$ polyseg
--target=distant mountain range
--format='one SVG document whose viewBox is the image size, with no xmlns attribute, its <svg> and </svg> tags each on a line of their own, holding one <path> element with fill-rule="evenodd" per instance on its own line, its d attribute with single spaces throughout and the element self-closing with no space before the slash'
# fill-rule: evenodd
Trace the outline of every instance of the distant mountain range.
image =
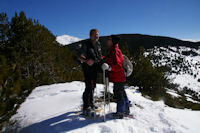
<svg viewBox="0 0 200 133">
<path fill-rule="evenodd" d="M 131 55 L 134 55 L 135 52 L 138 52 L 138 48 L 142 46 L 146 49 L 147 53 L 148 53 L 155 58 L 151 60 L 154 65 L 160 66 L 164 66 L 170 69 L 170 73 L 169 76 L 175 78 L 173 82 L 179 84 L 181 89 L 190 90 L 191 90 L 197 93 L 196 95 L 200 98 L 200 78 L 199 80 L 200 73 L 200 69 L 199 71 L 200 65 L 199 59 L 200 55 L 200 42 L 197 42 L 197 40 L 185 39 L 180 40 L 175 38 L 159 36 L 155 36 L 138 34 L 120 34 L 120 38 L 121 38 L 119 45 L 121 48 L 125 45 L 128 45 Z M 80 43 L 83 43 L 87 40 L 80 40 L 82 41 L 71 43 L 73 44 L 67 45 L 72 51 L 75 50 Z M 102 45 L 102 51 L 105 52 L 106 46 L 105 46 L 107 38 L 106 36 L 103 36 L 99 38 Z"/>
<path fill-rule="evenodd" d="M 130 52 L 133 53 L 139 50 L 137 49 L 142 46 L 146 49 L 150 49 L 155 47 L 156 46 L 160 47 L 175 46 L 175 47 L 180 46 L 184 46 L 193 48 L 197 48 L 197 50 L 200 46 L 200 41 L 188 39 L 178 39 L 170 37 L 158 36 L 147 35 L 139 34 L 120 34 L 120 38 L 121 38 L 119 45 L 121 49 L 124 45 L 128 45 Z M 78 42 L 74 42 L 71 44 L 67 45 L 68 48 L 69 46 L 71 50 L 75 50 L 80 43 L 83 43 L 87 40 L 79 40 Z M 101 36 L 99 41 L 101 42 L 103 51 L 105 51 L 106 45 L 107 36 Z"/>
<path fill-rule="evenodd" d="M 147 48 L 154 46 L 170 45 L 183 46 L 190 46 L 188 47 L 200 46 L 200 40 L 188 39 L 178 39 L 169 37 L 159 36 L 144 35 L 140 34 L 120 34 L 121 38 L 120 44 L 124 44 L 125 43 L 133 45 L 133 44 L 136 46 L 141 45 Z M 61 35 L 56 37 L 56 41 L 63 45 L 73 44 L 82 43 L 86 40 L 82 39 L 80 39 L 80 38 L 68 35 Z M 100 42 L 104 43 L 107 37 L 106 36 L 102 36 L 101 38 L 100 36 Z M 162 43 L 164 42 L 165 44 Z"/>
<path fill-rule="evenodd" d="M 184 41 L 196 42 L 200 42 L 200 38 L 199 40 L 193 39 L 180 39 Z"/>
</svg>

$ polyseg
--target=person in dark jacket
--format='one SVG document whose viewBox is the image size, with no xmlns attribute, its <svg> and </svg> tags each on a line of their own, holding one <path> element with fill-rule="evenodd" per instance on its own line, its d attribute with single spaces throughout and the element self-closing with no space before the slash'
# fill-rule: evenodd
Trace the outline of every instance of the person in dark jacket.
<svg viewBox="0 0 200 133">
<path fill-rule="evenodd" d="M 99 41 L 99 31 L 96 29 L 92 29 L 90 32 L 90 39 L 80 46 L 81 47 L 79 53 L 79 57 L 84 74 L 85 84 L 85 90 L 82 97 L 83 99 L 83 112 L 86 116 L 92 108 L 93 110 L 95 107 L 93 103 L 93 98 L 94 90 L 96 86 L 97 76 L 101 60 L 102 60 L 101 46 Z"/>
<path fill-rule="evenodd" d="M 115 35 L 111 35 L 108 39 L 107 42 L 108 48 L 109 46 L 109 51 L 105 58 L 105 61 L 111 66 L 111 70 L 109 74 L 109 80 L 114 83 L 114 91 L 113 89 L 114 95 L 115 100 L 116 98 L 117 106 L 117 110 L 115 114 L 117 118 L 122 118 L 125 116 L 123 115 L 128 115 L 130 111 L 129 110 L 129 102 L 128 98 L 124 89 L 124 85 L 126 81 L 126 79 L 123 66 L 124 59 L 121 51 L 119 48 L 118 44 L 120 39 L 120 37 Z"/>
</svg>

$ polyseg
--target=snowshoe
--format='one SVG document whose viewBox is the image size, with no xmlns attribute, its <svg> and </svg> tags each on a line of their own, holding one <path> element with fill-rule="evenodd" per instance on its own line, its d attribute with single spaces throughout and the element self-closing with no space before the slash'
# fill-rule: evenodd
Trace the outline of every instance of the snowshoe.
<svg viewBox="0 0 200 133">
<path fill-rule="evenodd" d="M 124 114 L 124 117 L 127 118 L 132 118 L 133 120 L 134 116 L 133 114 Z"/>
<path fill-rule="evenodd" d="M 113 119 L 122 119 L 127 118 L 125 119 L 129 118 L 133 119 L 134 117 L 134 115 L 132 114 L 127 114 L 116 112 L 118 113 L 112 113 L 112 114 L 107 116 L 108 118 Z"/>
<path fill-rule="evenodd" d="M 95 110 L 90 108 L 86 109 L 84 109 L 81 115 L 85 117 L 86 118 L 95 118 L 99 116 L 100 115 L 97 115 Z"/>
<path fill-rule="evenodd" d="M 118 112 L 117 113 L 113 113 L 112 116 L 114 119 L 123 119 L 124 117 L 124 113 Z"/>
</svg>

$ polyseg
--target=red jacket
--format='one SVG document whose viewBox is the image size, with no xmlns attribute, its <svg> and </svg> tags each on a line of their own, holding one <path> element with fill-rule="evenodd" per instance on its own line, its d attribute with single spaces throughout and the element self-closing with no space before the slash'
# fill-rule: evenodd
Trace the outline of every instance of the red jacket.
<svg viewBox="0 0 200 133">
<path fill-rule="evenodd" d="M 109 53 L 105 58 L 106 58 L 106 61 L 111 67 L 112 68 L 109 74 L 110 81 L 115 83 L 120 82 L 125 82 L 126 80 L 126 79 L 123 66 L 124 59 L 121 51 L 118 46 L 118 44 L 114 45 L 114 46 L 110 48 Z"/>
</svg>

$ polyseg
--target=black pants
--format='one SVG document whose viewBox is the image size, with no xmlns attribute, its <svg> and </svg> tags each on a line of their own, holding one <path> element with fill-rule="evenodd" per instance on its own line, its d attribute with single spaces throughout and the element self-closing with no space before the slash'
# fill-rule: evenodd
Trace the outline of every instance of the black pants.
<svg viewBox="0 0 200 133">
<path fill-rule="evenodd" d="M 92 107 L 93 109 L 94 104 L 93 106 L 93 101 L 94 89 L 96 88 L 97 76 L 97 70 L 95 69 L 91 69 L 88 71 L 89 70 L 84 70 L 85 86 L 85 90 L 83 94 L 83 109 L 87 109 L 88 107 Z"/>
<path fill-rule="evenodd" d="M 126 91 L 125 93 L 124 87 L 124 83 L 122 82 L 118 82 L 120 83 L 114 83 L 114 91 L 113 89 L 114 94 L 114 98 L 117 102 L 121 102 L 125 100 L 126 97 L 127 99 Z"/>
</svg>

